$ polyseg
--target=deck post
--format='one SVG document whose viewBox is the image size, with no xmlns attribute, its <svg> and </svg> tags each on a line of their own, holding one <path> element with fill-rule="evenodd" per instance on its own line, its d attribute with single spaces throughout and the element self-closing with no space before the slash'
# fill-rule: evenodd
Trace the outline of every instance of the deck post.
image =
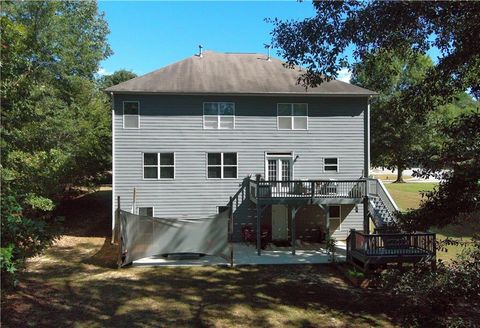
<svg viewBox="0 0 480 328">
<path fill-rule="evenodd" d="M 365 183 L 365 193 L 363 203 L 363 230 L 364 234 L 368 234 L 370 233 L 369 226 L 369 186 L 368 173 L 366 174 Z"/>
<path fill-rule="evenodd" d="M 327 241 L 330 237 L 330 229 L 329 212 L 329 205 L 326 205 L 325 208 L 326 225 L 326 239 Z"/>
<path fill-rule="evenodd" d="M 369 200 L 367 195 L 365 198 L 364 196 L 363 207 L 363 230 L 364 234 L 368 234 L 370 233 L 369 226 L 369 221 L 368 204 Z"/>
<path fill-rule="evenodd" d="M 256 209 L 257 223 L 256 234 L 257 240 L 256 244 L 257 248 L 257 255 L 260 256 L 261 254 L 261 226 L 260 219 L 261 215 L 260 202 L 261 201 L 257 200 Z"/>
<path fill-rule="evenodd" d="M 295 207 L 292 206 L 291 209 L 291 233 L 292 247 L 292 255 L 295 255 L 295 248 L 296 236 L 295 221 L 296 211 Z"/>
</svg>

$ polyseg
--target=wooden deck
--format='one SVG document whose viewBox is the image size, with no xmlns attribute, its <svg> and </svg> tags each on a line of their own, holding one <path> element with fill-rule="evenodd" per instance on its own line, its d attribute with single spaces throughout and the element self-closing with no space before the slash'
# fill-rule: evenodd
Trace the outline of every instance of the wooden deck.
<svg viewBox="0 0 480 328">
<path fill-rule="evenodd" d="M 393 263 L 417 263 L 424 260 L 435 260 L 436 254 L 436 241 L 435 234 L 431 233 L 393 233 L 365 234 L 358 231 L 352 230 L 347 239 L 347 259 L 353 263 L 361 265 L 367 270 L 370 265 Z"/>
</svg>

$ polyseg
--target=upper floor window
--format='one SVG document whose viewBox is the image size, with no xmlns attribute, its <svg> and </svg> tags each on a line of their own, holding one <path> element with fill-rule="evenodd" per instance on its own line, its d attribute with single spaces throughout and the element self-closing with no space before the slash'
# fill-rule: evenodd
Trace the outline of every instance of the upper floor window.
<svg viewBox="0 0 480 328">
<path fill-rule="evenodd" d="M 235 107 L 234 103 L 228 102 L 204 102 L 203 105 L 203 119 L 204 129 L 234 129 L 235 121 Z"/>
<path fill-rule="evenodd" d="M 324 158 L 324 171 L 333 171 L 338 172 L 339 170 L 339 163 L 338 158 Z"/>
<path fill-rule="evenodd" d="M 123 127 L 126 128 L 139 128 L 140 120 L 139 106 L 139 102 L 137 101 L 124 101 L 123 104 Z"/>
<path fill-rule="evenodd" d="M 278 103 L 277 106 L 277 128 L 280 130 L 308 130 L 308 104 L 304 103 Z"/>
<path fill-rule="evenodd" d="M 159 177 L 162 179 L 173 179 L 175 175 L 175 168 L 174 153 L 144 153 L 143 166 L 143 172 L 144 179 L 158 179 Z"/>
<path fill-rule="evenodd" d="M 237 153 L 207 153 L 207 177 L 210 179 L 218 179 L 233 178 L 237 178 Z"/>
</svg>

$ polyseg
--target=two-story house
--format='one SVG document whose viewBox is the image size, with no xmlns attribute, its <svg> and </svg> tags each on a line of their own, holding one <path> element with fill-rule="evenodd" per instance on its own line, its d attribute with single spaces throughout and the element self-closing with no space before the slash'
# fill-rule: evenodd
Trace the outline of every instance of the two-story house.
<svg viewBox="0 0 480 328">
<path fill-rule="evenodd" d="M 128 211 L 132 210 L 138 214 L 159 217 L 177 217 L 185 214 L 203 216 L 216 214 L 235 202 L 233 240 L 240 241 L 245 237 L 246 228 L 250 228 L 259 238 L 263 230 L 270 241 L 303 240 L 322 241 L 328 233 L 339 239 L 345 239 L 351 229 L 368 230 L 368 216 L 375 218 L 374 212 L 368 210 L 368 196 L 374 188 L 380 202 L 372 203 L 372 207 L 394 207 L 386 190 L 375 181 L 367 179 L 369 170 L 369 99 L 376 93 L 335 79 L 314 88 L 305 88 L 297 83 L 302 70 L 286 68 L 281 61 L 261 54 L 205 52 L 106 89 L 113 97 L 113 209 L 117 208 L 117 197 L 121 197 L 121 208 Z M 132 195 L 135 188 L 135 203 Z"/>
</svg>

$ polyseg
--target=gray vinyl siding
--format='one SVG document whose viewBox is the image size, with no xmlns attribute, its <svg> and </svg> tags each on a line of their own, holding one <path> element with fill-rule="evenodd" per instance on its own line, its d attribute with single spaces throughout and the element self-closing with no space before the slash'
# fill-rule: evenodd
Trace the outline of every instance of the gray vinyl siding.
<svg viewBox="0 0 480 328">
<path fill-rule="evenodd" d="M 127 95 L 115 94 L 114 101 L 115 184 L 114 197 L 120 196 L 122 209 L 131 210 L 134 187 L 137 193 L 136 203 L 138 207 L 154 206 L 154 216 L 173 217 L 181 215 L 203 216 L 215 214 L 218 206 L 226 205 L 230 197 L 238 190 L 243 178 L 249 175 L 265 174 L 265 152 L 292 152 L 298 157 L 294 165 L 294 179 L 321 179 L 325 178 L 354 179 L 362 177 L 364 166 L 364 112 L 367 107 L 367 98 L 307 97 L 260 97 Z M 226 101 L 235 103 L 235 130 L 203 130 L 203 102 Z M 146 152 L 175 152 L 175 180 L 143 180 L 142 154 Z M 238 152 L 238 179 L 207 179 L 206 156 L 207 152 Z M 308 103 L 308 130 L 277 130 L 277 103 Z M 140 101 L 140 129 L 123 129 L 122 102 L 126 100 Z M 342 232 L 336 236 L 343 239 L 350 227 L 362 230 L 362 208 L 358 212 L 352 211 L 342 224 Z M 339 172 L 323 172 L 323 161 L 325 157 L 339 157 Z"/>
</svg>

